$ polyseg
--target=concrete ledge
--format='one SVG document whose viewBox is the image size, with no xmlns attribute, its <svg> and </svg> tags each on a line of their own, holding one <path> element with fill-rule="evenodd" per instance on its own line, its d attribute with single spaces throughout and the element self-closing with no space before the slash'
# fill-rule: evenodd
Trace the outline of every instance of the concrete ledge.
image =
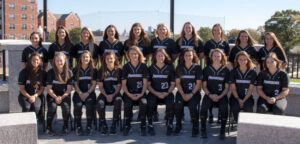
<svg viewBox="0 0 300 144">
<path fill-rule="evenodd" d="M 29 113 L 22 113 L 4 114 L 0 114 L 0 143 L 3 144 L 37 144 L 37 125 L 35 113 L 31 112 Z"/>
<path fill-rule="evenodd" d="M 300 118 L 296 117 L 287 116 L 283 116 L 263 114 L 249 113 L 245 113 L 241 112 L 239 115 L 238 129 L 237 144 L 293 144 L 299 144 L 300 142 Z"/>
</svg>

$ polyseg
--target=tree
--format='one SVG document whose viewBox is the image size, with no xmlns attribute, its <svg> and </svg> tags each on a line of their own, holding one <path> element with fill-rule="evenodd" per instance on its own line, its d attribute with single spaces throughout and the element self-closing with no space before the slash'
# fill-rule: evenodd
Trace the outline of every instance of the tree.
<svg viewBox="0 0 300 144">
<path fill-rule="evenodd" d="M 265 28 L 266 32 L 270 31 L 275 33 L 278 38 L 283 45 L 285 48 L 286 46 L 286 51 L 290 51 L 288 50 L 293 46 L 291 42 L 292 41 L 296 39 L 300 36 L 299 34 L 300 32 L 299 26 L 300 20 L 300 11 L 290 10 L 284 10 L 280 12 L 279 11 L 275 12 L 275 14 L 271 16 L 271 18 L 266 21 L 265 24 Z"/>
<path fill-rule="evenodd" d="M 208 27 L 200 27 L 200 29 L 198 31 L 199 36 L 203 39 L 203 42 L 205 42 L 211 39 L 212 37 L 213 39 L 212 30 L 212 29 Z"/>
<path fill-rule="evenodd" d="M 251 28 L 247 29 L 246 29 L 254 40 L 258 43 L 261 43 L 262 41 L 262 39 L 260 38 L 262 38 L 260 34 L 257 30 L 253 29 L 249 29 Z"/>
<path fill-rule="evenodd" d="M 77 27 L 79 28 L 74 28 L 71 30 L 70 30 L 69 34 L 71 42 L 74 44 L 79 43 L 81 40 L 81 36 L 80 38 L 81 32 L 81 28 Z"/>
<path fill-rule="evenodd" d="M 56 35 L 55 37 L 56 31 L 52 30 L 49 34 L 49 37 L 48 42 L 52 42 L 51 43 L 55 42 L 55 39 Z"/>
</svg>

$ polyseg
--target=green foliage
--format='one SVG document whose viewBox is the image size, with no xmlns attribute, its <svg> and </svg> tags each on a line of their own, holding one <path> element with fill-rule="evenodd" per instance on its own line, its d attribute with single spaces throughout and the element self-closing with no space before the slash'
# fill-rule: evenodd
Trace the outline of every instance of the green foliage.
<svg viewBox="0 0 300 144">
<path fill-rule="evenodd" d="M 212 30 L 212 29 L 208 27 L 200 27 L 200 29 L 198 31 L 199 36 L 203 39 L 203 42 L 205 42 L 211 39 L 212 37 L 213 39 Z"/>
<path fill-rule="evenodd" d="M 48 42 L 52 42 L 51 43 L 55 42 L 55 39 L 56 35 L 55 37 L 56 31 L 52 30 L 54 31 L 52 31 L 49 33 L 49 37 Z"/>
<path fill-rule="evenodd" d="M 81 28 L 75 28 L 71 30 L 70 30 L 69 34 L 71 42 L 74 44 L 79 43 L 81 40 L 81 36 L 80 38 L 81 32 Z"/>
</svg>

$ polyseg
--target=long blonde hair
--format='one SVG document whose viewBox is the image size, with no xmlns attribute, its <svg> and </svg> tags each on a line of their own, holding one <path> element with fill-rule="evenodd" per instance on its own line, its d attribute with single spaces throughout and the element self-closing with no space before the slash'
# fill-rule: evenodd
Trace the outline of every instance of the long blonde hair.
<svg viewBox="0 0 300 144">
<path fill-rule="evenodd" d="M 143 54 L 140 49 L 136 46 L 131 46 L 126 53 L 126 57 L 128 61 L 131 61 L 129 54 L 130 51 L 133 50 L 137 51 L 137 52 L 139 56 L 138 60 L 139 58 L 139 62 L 144 63 L 145 63 L 145 58 Z"/>
<path fill-rule="evenodd" d="M 64 53 L 60 52 L 59 52 L 54 56 L 53 63 L 54 61 L 53 67 L 53 71 L 54 69 L 56 79 L 60 82 L 67 82 L 70 77 L 69 72 L 69 67 L 67 61 L 66 55 Z M 65 62 L 63 68 L 63 72 L 65 76 L 65 77 L 63 80 L 62 78 L 55 63 L 56 59 L 60 56 L 63 56 L 63 58 Z"/>
<path fill-rule="evenodd" d="M 155 37 L 158 37 L 158 29 L 161 27 L 165 27 L 167 30 L 166 37 L 169 38 L 171 37 L 171 33 L 169 29 L 166 24 L 162 23 L 161 23 L 157 25 L 157 29 L 155 31 Z"/>
<path fill-rule="evenodd" d="M 90 36 L 89 39 L 89 48 L 92 55 L 93 55 L 94 51 L 94 40 L 95 42 L 94 36 L 91 29 L 87 27 L 83 27 L 81 30 L 81 34 L 82 34 L 84 30 L 88 31 Z"/>
<path fill-rule="evenodd" d="M 212 61 L 213 64 L 213 60 L 212 57 L 215 52 L 217 52 L 221 53 L 222 58 L 221 61 L 222 66 L 226 66 L 227 64 L 227 57 L 223 51 L 221 49 L 218 48 L 214 49 L 214 50 L 210 52 L 209 57 Z"/>
<path fill-rule="evenodd" d="M 182 43 L 182 39 L 186 36 L 185 35 L 184 29 L 187 24 L 190 24 L 192 27 L 192 34 L 194 38 L 194 46 L 197 47 L 198 47 L 198 40 L 201 40 L 202 41 L 201 37 L 197 34 L 195 27 L 193 26 L 191 22 L 186 22 L 183 26 L 182 30 L 180 34 L 179 40 L 179 44 L 181 47 Z"/>
<path fill-rule="evenodd" d="M 247 68 L 254 68 L 255 66 L 252 61 L 247 52 L 244 51 L 240 51 L 240 53 L 239 51 L 235 57 L 234 62 L 234 67 L 239 67 L 238 58 L 241 56 L 245 56 L 246 57 L 248 62 L 247 63 Z"/>
</svg>

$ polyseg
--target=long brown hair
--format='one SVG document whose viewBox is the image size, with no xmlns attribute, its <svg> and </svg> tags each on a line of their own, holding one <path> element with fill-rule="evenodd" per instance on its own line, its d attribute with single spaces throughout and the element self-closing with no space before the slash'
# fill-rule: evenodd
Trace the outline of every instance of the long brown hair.
<svg viewBox="0 0 300 144">
<path fill-rule="evenodd" d="M 273 32 L 266 32 L 265 36 L 264 37 L 264 44 L 266 47 L 265 37 L 268 35 L 270 35 L 272 38 L 274 42 L 273 41 L 273 45 L 279 47 L 285 56 L 286 57 L 287 57 L 284 49 L 283 48 L 283 47 L 276 36 Z"/>
<path fill-rule="evenodd" d="M 240 36 L 242 33 L 246 33 L 248 37 L 248 43 L 247 41 L 248 45 L 252 46 L 257 43 L 252 37 L 248 31 L 246 30 L 242 30 L 238 33 L 237 40 L 235 41 L 235 45 L 239 45 L 241 43 Z"/>
<path fill-rule="evenodd" d="M 43 39 L 40 33 L 38 32 L 32 32 L 30 35 L 30 41 L 32 37 L 35 33 L 36 34 L 39 36 L 39 43 L 38 43 L 40 47 L 42 47 L 42 43 Z"/>
<path fill-rule="evenodd" d="M 37 81 L 39 81 L 41 86 L 44 81 L 43 76 L 42 59 L 39 53 L 35 52 L 33 53 L 32 54 L 29 59 L 29 63 L 28 61 L 26 67 L 28 74 L 27 72 L 28 78 L 30 81 L 30 86 L 35 87 L 33 88 L 38 89 L 39 85 L 38 87 Z M 31 61 L 36 55 L 39 58 L 40 62 L 40 63 L 37 68 L 34 68 L 31 62 Z"/>
<path fill-rule="evenodd" d="M 217 23 L 218 24 L 214 24 L 212 28 L 212 36 L 213 34 L 213 30 L 215 27 L 219 27 L 221 30 L 221 39 L 223 39 L 223 29 L 221 25 Z"/>
<path fill-rule="evenodd" d="M 194 46 L 197 47 L 198 47 L 198 40 L 203 40 L 201 38 L 197 33 L 195 28 L 191 22 L 186 22 L 183 26 L 182 30 L 180 34 L 179 40 L 179 44 L 181 47 L 182 43 L 182 39 L 186 36 L 185 35 L 184 29 L 187 24 L 191 25 L 192 27 L 192 36 L 194 39 Z"/>
<path fill-rule="evenodd" d="M 54 70 L 56 79 L 60 82 L 67 82 L 70 77 L 69 72 L 69 67 L 67 61 L 66 55 L 64 53 L 60 52 L 58 52 L 54 57 L 53 62 L 54 60 L 53 69 Z M 63 72 L 65 76 L 65 77 L 63 80 L 59 72 L 58 73 L 58 69 L 55 63 L 56 59 L 60 56 L 63 56 L 63 58 L 65 62 L 63 68 Z"/>
<path fill-rule="evenodd" d="M 122 68 L 116 55 L 113 51 L 108 51 L 104 53 L 102 57 L 101 64 L 101 68 L 100 68 L 102 71 L 101 80 L 103 80 L 108 77 L 108 67 L 105 60 L 107 56 L 111 55 L 113 56 L 115 60 L 114 65 L 115 72 L 113 76 L 113 77 L 117 77 L 115 78 L 119 77 L 119 72 L 121 69 Z"/>
<path fill-rule="evenodd" d="M 115 36 L 114 34 L 115 39 L 119 40 L 119 34 L 115 26 L 113 25 L 108 25 L 105 30 L 104 33 L 103 40 L 109 39 L 108 38 L 107 32 L 109 28 L 113 28 L 115 31 Z"/>
<path fill-rule="evenodd" d="M 178 66 L 176 68 L 176 74 L 180 76 L 183 75 L 183 69 L 185 66 L 185 61 L 184 59 L 185 53 L 190 52 L 194 53 L 193 54 L 193 58 L 192 61 L 194 64 L 198 63 L 199 59 L 197 55 L 195 50 L 191 48 L 187 48 L 183 50 L 182 54 L 181 54 L 179 59 Z"/>
<path fill-rule="evenodd" d="M 132 61 L 130 59 L 129 52 L 132 50 L 138 51 L 137 52 L 139 56 L 138 60 L 139 58 L 139 62 L 144 63 L 145 63 L 145 58 L 143 54 L 140 49 L 136 46 L 131 46 L 126 53 L 126 57 L 128 61 Z"/>
<path fill-rule="evenodd" d="M 90 50 L 92 54 L 92 56 L 95 50 L 93 49 L 95 49 L 94 46 L 94 40 L 95 42 L 94 36 L 91 29 L 87 27 L 83 27 L 81 30 L 81 33 L 79 34 L 82 34 L 84 30 L 88 31 L 90 35 L 89 40 L 89 50 Z M 82 35 L 80 35 L 81 37 L 82 40 Z"/>
<path fill-rule="evenodd" d="M 273 58 L 277 63 L 276 67 L 277 69 L 281 69 L 281 67 L 282 61 L 278 59 L 277 55 L 275 54 L 277 53 L 272 52 L 270 53 L 266 56 L 264 61 L 263 64 L 264 69 L 264 73 L 268 73 L 269 70 L 266 63 L 267 63 L 267 59 L 269 58 Z"/>
<path fill-rule="evenodd" d="M 65 39 L 65 43 L 67 50 L 71 50 L 70 49 L 72 46 L 69 36 L 68 32 L 64 26 L 58 26 L 57 30 L 56 31 L 55 35 L 56 45 L 57 43 L 56 49 L 58 49 L 58 38 L 59 40 L 58 36 L 58 32 L 60 29 L 64 30 L 66 34 Z"/>
<path fill-rule="evenodd" d="M 163 53 L 163 54 L 165 57 L 164 63 L 170 65 L 172 64 L 170 56 L 166 53 L 165 49 L 161 48 L 160 48 L 158 49 L 157 49 L 152 58 L 152 64 L 156 64 L 157 62 L 156 57 L 158 53 L 159 52 Z"/>
<path fill-rule="evenodd" d="M 82 67 L 82 60 L 81 60 L 84 54 L 88 54 L 90 57 L 90 61 L 88 65 L 89 69 L 90 67 L 91 74 L 91 78 L 92 78 L 94 78 L 93 77 L 94 73 L 94 67 L 95 69 L 94 62 L 92 57 L 92 53 L 91 55 L 90 51 L 86 50 L 84 50 L 82 54 L 80 56 L 77 67 L 76 68 L 76 82 L 80 82 L 79 81 L 80 68 Z M 92 80 L 94 79 L 91 79 L 91 82 Z"/>
<path fill-rule="evenodd" d="M 212 60 L 213 53 L 217 52 L 221 53 L 222 58 L 221 61 L 222 66 L 226 66 L 227 64 L 227 57 L 223 51 L 221 49 L 218 48 L 214 49 L 214 50 L 210 52 L 209 57 L 211 60 L 213 65 L 213 58 Z"/>
<path fill-rule="evenodd" d="M 237 67 L 235 68 L 239 67 L 238 58 L 241 56 L 245 56 L 246 57 L 248 62 L 247 63 L 247 68 L 251 68 L 251 69 L 255 67 L 254 63 L 252 61 L 247 52 L 243 51 L 240 51 L 240 53 L 239 51 L 235 57 L 234 62 L 234 67 Z"/>
<path fill-rule="evenodd" d="M 130 47 L 134 45 L 137 45 L 138 41 L 135 38 L 134 32 L 133 31 L 134 27 L 138 26 L 139 27 L 141 28 L 141 32 L 140 37 L 141 38 L 143 42 L 143 46 L 147 47 L 150 46 L 150 41 L 147 34 L 144 30 L 141 24 L 139 23 L 134 23 L 131 28 L 129 35 L 129 38 L 126 44 L 127 47 Z"/>
</svg>

